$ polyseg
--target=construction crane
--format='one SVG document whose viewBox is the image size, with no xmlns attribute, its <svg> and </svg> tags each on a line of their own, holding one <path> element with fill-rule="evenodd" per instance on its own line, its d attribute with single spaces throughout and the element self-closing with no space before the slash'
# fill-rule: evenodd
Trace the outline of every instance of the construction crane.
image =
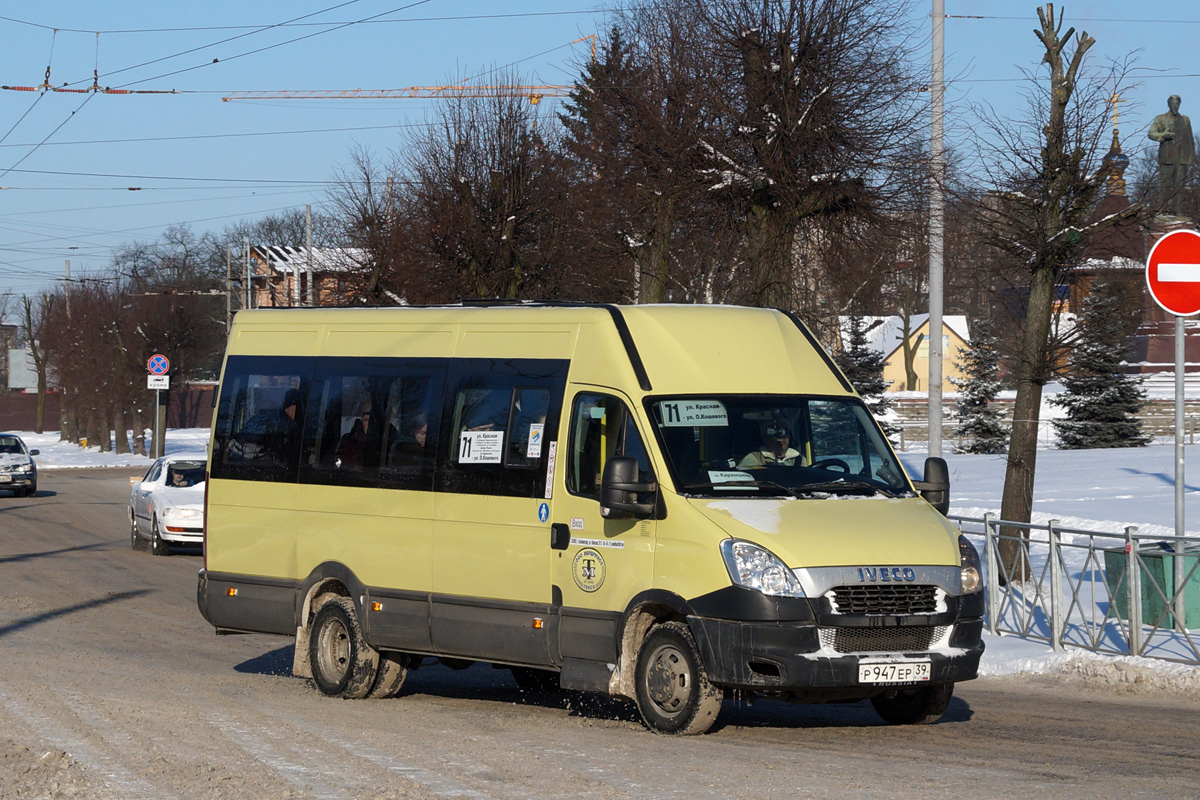
<svg viewBox="0 0 1200 800">
<path fill-rule="evenodd" d="M 222 98 L 222 102 L 245 100 L 314 99 L 390 99 L 405 98 L 428 99 L 446 99 L 509 97 L 527 97 L 534 106 L 546 97 L 567 97 L 575 87 L 567 85 L 455 85 L 451 86 L 418 86 L 390 89 L 245 91 L 233 92 Z M 568 43 L 573 44 L 590 40 L 592 61 L 596 61 L 596 37 L 593 33 Z"/>
</svg>

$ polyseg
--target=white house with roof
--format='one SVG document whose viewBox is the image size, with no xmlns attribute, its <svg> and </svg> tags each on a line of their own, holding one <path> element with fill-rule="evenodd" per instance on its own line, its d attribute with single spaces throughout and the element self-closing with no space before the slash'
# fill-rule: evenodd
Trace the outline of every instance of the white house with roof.
<svg viewBox="0 0 1200 800">
<path fill-rule="evenodd" d="M 884 380 L 889 381 L 888 392 L 906 391 L 906 378 L 903 349 L 904 331 L 903 317 L 897 316 L 863 316 L 863 321 L 866 335 L 867 345 L 871 350 L 884 356 L 886 362 L 883 371 Z M 957 390 L 950 378 L 964 379 L 965 351 L 969 349 L 970 338 L 967 320 L 964 315 L 943 315 L 942 343 L 944 392 L 952 392 Z M 918 378 L 914 391 L 927 391 L 929 368 L 929 335 L 928 314 L 918 314 L 910 316 L 908 337 L 915 349 L 913 365 Z M 840 323 L 843 346 L 848 341 L 850 317 L 840 317 Z"/>
</svg>

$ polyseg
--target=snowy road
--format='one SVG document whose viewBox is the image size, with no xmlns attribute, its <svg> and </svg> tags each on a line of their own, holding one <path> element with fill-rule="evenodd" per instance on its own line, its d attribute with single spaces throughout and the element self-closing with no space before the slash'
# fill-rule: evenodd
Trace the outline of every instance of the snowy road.
<svg viewBox="0 0 1200 800">
<path fill-rule="evenodd" d="M 412 675 L 401 698 L 388 701 L 340 701 L 319 696 L 306 682 L 290 677 L 291 645 L 287 639 L 259 636 L 216 637 L 194 607 L 196 554 L 159 558 L 129 549 L 125 513 L 127 469 L 46 471 L 37 499 L 0 496 L 0 797 L 189 798 L 636 798 L 825 797 L 920 800 L 964 794 L 978 798 L 1043 798 L 1192 797 L 1200 783 L 1200 739 L 1194 735 L 1200 699 L 1194 695 L 1115 694 L 1050 677 L 986 679 L 961 686 L 943 722 L 924 728 L 884 727 L 868 705 L 805 707 L 762 701 L 750 708 L 727 701 L 719 726 L 707 736 L 679 740 L 646 733 L 627 704 L 572 694 L 524 695 L 506 672 L 478 665 L 464 672 L 425 666 Z"/>
</svg>

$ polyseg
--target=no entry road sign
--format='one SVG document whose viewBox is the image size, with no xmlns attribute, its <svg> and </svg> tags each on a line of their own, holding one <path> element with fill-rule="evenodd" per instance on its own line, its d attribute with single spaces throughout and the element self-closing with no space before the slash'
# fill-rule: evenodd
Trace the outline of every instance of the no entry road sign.
<svg viewBox="0 0 1200 800">
<path fill-rule="evenodd" d="M 170 363 L 166 356 L 159 354 L 155 354 L 148 360 L 147 365 L 148 372 L 152 375 L 165 375 L 169 373 L 170 367 Z"/>
<path fill-rule="evenodd" d="M 1190 230 L 1176 230 L 1162 237 L 1151 250 L 1147 261 L 1146 278 L 1151 295 L 1160 307 L 1172 314 L 1185 317 L 1200 313 L 1200 234 Z"/>
</svg>

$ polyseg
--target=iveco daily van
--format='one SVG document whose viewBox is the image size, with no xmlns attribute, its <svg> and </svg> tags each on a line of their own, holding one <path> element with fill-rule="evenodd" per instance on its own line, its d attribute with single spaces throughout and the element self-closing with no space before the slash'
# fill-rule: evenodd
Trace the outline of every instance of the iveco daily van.
<svg viewBox="0 0 1200 800">
<path fill-rule="evenodd" d="M 712 726 L 725 696 L 771 697 L 800 702 L 869 701 L 889 723 L 926 723 L 942 716 L 956 682 L 975 678 L 981 653 L 982 601 L 978 554 L 945 518 L 949 486 L 944 461 L 929 458 L 924 481 L 912 483 L 868 410 L 804 324 L 786 312 L 734 307 L 495 303 L 446 307 L 256 310 L 237 314 L 225 357 L 210 450 L 204 569 L 199 573 L 198 607 L 219 633 L 262 632 L 296 637 L 294 674 L 311 678 L 321 693 L 355 698 L 392 696 L 410 670 L 433 658 L 458 666 L 477 660 L 510 668 L 519 685 L 601 692 L 634 700 L 647 727 L 663 733 L 699 733 Z"/>
</svg>

